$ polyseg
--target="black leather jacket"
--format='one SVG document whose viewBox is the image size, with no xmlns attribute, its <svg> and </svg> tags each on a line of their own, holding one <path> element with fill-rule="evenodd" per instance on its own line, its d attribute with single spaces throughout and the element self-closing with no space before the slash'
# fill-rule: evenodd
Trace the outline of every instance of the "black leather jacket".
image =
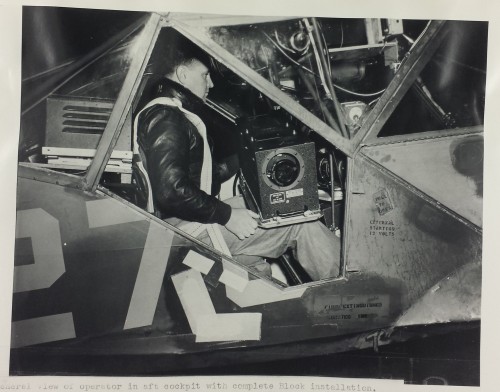
<svg viewBox="0 0 500 392">
<path fill-rule="evenodd" d="M 151 184 L 155 209 L 162 219 L 174 217 L 189 221 L 195 221 L 203 223 L 217 223 L 225 226 L 231 216 L 231 207 L 214 196 L 208 194 L 200 189 L 200 180 L 203 161 L 203 141 L 197 129 L 186 117 L 178 107 L 157 104 L 141 113 L 138 122 L 138 141 Z M 197 110 L 203 104 L 202 100 L 180 85 L 165 78 L 159 85 L 157 96 L 174 97 L 180 100 L 184 109 L 196 114 Z M 230 178 L 237 170 L 237 165 L 233 160 L 230 164 L 226 163 L 213 165 L 212 176 L 213 189 L 220 189 L 220 182 Z"/>
</svg>

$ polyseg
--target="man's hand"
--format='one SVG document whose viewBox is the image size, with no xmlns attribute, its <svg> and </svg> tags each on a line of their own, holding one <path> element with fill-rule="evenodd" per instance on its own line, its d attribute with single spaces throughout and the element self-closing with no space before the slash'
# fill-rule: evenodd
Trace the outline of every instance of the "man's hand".
<svg viewBox="0 0 500 392">
<path fill-rule="evenodd" d="M 239 239 L 243 240 L 245 238 L 249 237 L 254 234 L 258 225 L 255 219 L 259 218 L 259 215 L 250 210 L 243 208 L 232 208 L 231 216 L 229 220 L 225 226 L 229 231 L 236 235 Z"/>
</svg>

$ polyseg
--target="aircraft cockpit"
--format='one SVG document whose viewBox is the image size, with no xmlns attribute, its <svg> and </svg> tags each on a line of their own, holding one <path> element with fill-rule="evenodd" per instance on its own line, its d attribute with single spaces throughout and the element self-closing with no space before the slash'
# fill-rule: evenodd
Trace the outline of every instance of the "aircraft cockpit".
<svg viewBox="0 0 500 392">
<path fill-rule="evenodd" d="M 481 125 L 484 108 L 484 92 L 477 89 L 467 95 L 468 83 L 480 86 L 486 75 L 480 71 L 483 64 L 469 65 L 472 53 L 465 53 L 466 59 L 449 60 L 446 53 L 452 45 L 470 46 L 470 42 L 456 40 L 457 31 L 470 41 L 483 26 L 470 22 L 450 22 L 445 30 L 432 21 L 389 19 L 282 18 L 226 18 L 223 22 L 212 16 L 203 16 L 198 27 L 190 15 L 179 15 L 171 22 L 167 17 L 161 29 L 150 34 L 153 39 L 136 81 L 126 79 L 133 60 L 137 55 L 146 17 L 139 18 L 86 56 L 67 64 L 60 72 L 42 76 L 46 83 L 57 86 L 43 96 L 35 91 L 23 97 L 25 104 L 23 127 L 26 136 L 21 142 L 20 160 L 35 162 L 41 166 L 78 175 L 86 175 L 117 101 L 126 99 L 124 114 L 115 123 L 120 130 L 108 143 L 114 145 L 97 183 L 136 206 L 145 209 L 147 198 L 141 190 L 143 181 L 133 168 L 133 118 L 148 96 L 148 90 L 162 74 L 162 66 L 172 49 L 188 40 L 197 45 L 211 57 L 211 76 L 214 82 L 201 116 L 207 127 L 215 160 L 238 155 L 240 171 L 221 191 L 222 199 L 242 193 L 248 207 L 260 215 L 259 225 L 266 228 L 319 220 L 339 237 L 343 238 L 346 206 L 349 201 L 349 162 L 369 136 L 374 140 L 437 129 L 447 130 Z M 417 43 L 432 28 L 441 35 L 432 43 L 438 47 L 432 60 L 422 69 L 389 120 L 378 130 L 376 122 L 369 127 L 372 117 L 380 115 L 380 107 L 390 105 L 390 94 L 397 94 L 398 70 L 406 65 L 409 56 L 423 56 L 413 53 Z M 311 281 L 300 268 L 282 260 L 278 271 L 282 285 L 293 285 Z M 40 116 L 45 117 L 43 137 L 31 127 Z M 132 95 L 122 98 L 120 92 L 129 85 Z M 451 95 L 446 91 L 451 84 L 462 93 Z M 339 276 L 346 272 L 343 264 Z"/>
<path fill-rule="evenodd" d="M 481 304 L 483 141 L 488 23 L 477 21 L 414 20 L 370 18 L 229 16 L 173 13 L 150 13 L 46 7 L 24 7 L 21 114 L 12 308 L 11 371 L 26 374 L 24 356 L 33 357 L 34 374 L 45 366 L 51 371 L 93 374 L 82 365 L 97 363 L 86 358 L 102 357 L 102 370 L 125 357 L 134 359 L 110 375 L 135 369 L 137 375 L 247 360 L 260 361 L 358 349 L 373 348 L 433 334 L 479 327 Z M 213 87 L 197 113 L 204 124 L 214 160 L 238 159 L 238 172 L 217 191 L 221 200 L 240 196 L 264 229 L 314 224 L 341 244 L 338 273 L 312 280 L 290 252 L 270 261 L 272 276 L 252 270 L 232 256 L 161 219 L 149 202 L 151 194 L 138 168 L 134 122 L 174 50 L 188 43 L 207 55 Z M 314 247 L 316 260 L 323 248 Z"/>
</svg>

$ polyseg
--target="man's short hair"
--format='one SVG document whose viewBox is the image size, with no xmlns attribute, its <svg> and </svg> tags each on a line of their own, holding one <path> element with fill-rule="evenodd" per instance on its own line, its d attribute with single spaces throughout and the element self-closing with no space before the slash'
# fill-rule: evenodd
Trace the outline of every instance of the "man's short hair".
<svg viewBox="0 0 500 392">
<path fill-rule="evenodd" d="M 176 68 L 181 65 L 189 65 L 195 60 L 199 61 L 209 68 L 211 64 L 210 56 L 197 46 L 173 29 L 168 28 L 163 30 L 157 42 L 157 46 L 154 51 L 151 62 L 153 73 L 164 76 L 173 74 Z"/>
</svg>

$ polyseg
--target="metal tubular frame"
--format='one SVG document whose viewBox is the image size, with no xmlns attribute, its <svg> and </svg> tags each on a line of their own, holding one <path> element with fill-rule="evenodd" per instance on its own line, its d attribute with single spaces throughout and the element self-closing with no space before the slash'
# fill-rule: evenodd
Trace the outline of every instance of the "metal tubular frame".
<svg viewBox="0 0 500 392">
<path fill-rule="evenodd" d="M 108 160 L 113 150 L 125 121 L 135 95 L 138 89 L 143 73 L 148 61 L 160 28 L 160 15 L 156 14 L 152 14 L 141 35 L 137 52 L 133 60 L 108 122 L 97 147 L 95 156 L 82 182 L 82 189 L 86 191 L 95 191 Z"/>
<path fill-rule="evenodd" d="M 442 39 L 437 39 L 445 21 L 432 21 L 393 79 L 382 97 L 365 121 L 357 135 L 351 140 L 345 138 L 256 72 L 212 40 L 204 30 L 187 24 L 175 19 L 165 18 L 153 12 L 141 35 L 138 51 L 132 63 L 96 152 L 95 156 L 79 187 L 87 191 L 95 190 L 123 126 L 130 106 L 139 86 L 141 78 L 148 61 L 160 29 L 169 26 L 174 28 L 234 72 L 301 121 L 348 156 L 352 158 L 373 134 L 377 134 L 439 45 Z M 414 138 L 409 135 L 404 137 Z"/>
<path fill-rule="evenodd" d="M 238 59 L 211 39 L 203 29 L 194 28 L 176 20 L 171 20 L 171 26 L 184 36 L 189 39 L 236 74 L 243 78 L 265 95 L 324 138 L 331 143 L 348 156 L 352 156 L 354 151 L 354 145 L 347 139 L 340 135 L 333 129 L 315 116 L 274 85 Z"/>
<path fill-rule="evenodd" d="M 437 49 L 445 36 L 441 34 L 446 21 L 431 21 L 427 29 L 419 39 L 416 46 L 408 53 L 406 58 L 377 104 L 370 113 L 357 134 L 352 140 L 355 145 L 355 154 L 357 154 L 366 141 L 376 137 L 386 122 L 411 86 Z"/>
<path fill-rule="evenodd" d="M 75 175 L 60 172 L 40 167 L 33 163 L 21 162 L 18 165 L 18 172 L 17 174 L 19 178 L 32 179 L 38 181 L 77 189 L 80 188 L 82 177 Z"/>
<path fill-rule="evenodd" d="M 477 126 L 449 129 L 428 131 L 408 134 L 389 136 L 381 138 L 371 139 L 369 143 L 365 143 L 366 146 L 372 146 L 392 144 L 415 141 L 416 140 L 423 140 L 457 136 L 473 134 L 482 134 L 484 130 L 484 125 L 479 125 Z"/>
<path fill-rule="evenodd" d="M 313 29 L 313 33 L 318 45 L 319 51 L 319 56 L 328 89 L 330 92 L 339 124 L 341 132 L 343 137 L 349 138 L 349 133 L 345 125 L 344 115 L 340 106 L 332 81 L 332 76 L 328 71 L 328 65 L 325 59 L 325 49 L 323 46 L 321 38 L 319 34 L 319 27 L 316 18 L 312 18 Z M 329 56 L 328 51 L 326 51 L 326 56 Z"/>
</svg>

